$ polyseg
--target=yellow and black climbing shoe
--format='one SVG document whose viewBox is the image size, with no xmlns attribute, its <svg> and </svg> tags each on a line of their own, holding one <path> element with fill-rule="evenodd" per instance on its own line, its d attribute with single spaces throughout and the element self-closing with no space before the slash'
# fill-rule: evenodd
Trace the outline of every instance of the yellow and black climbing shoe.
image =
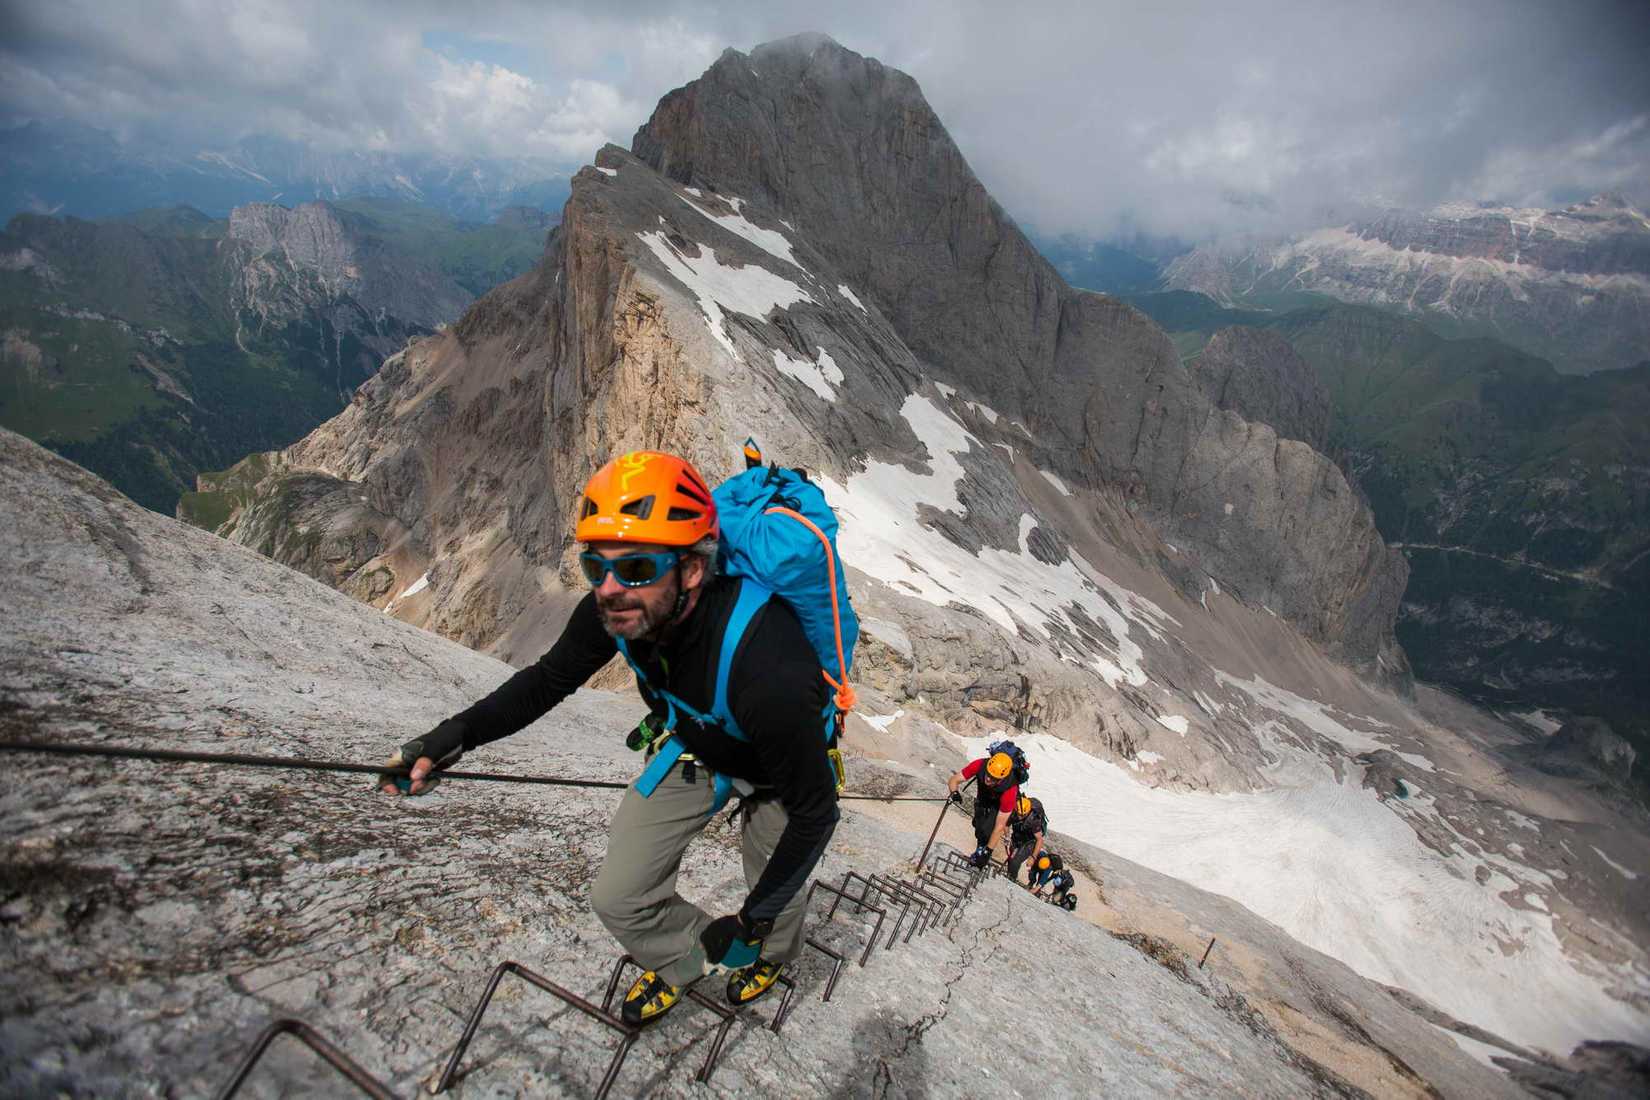
<svg viewBox="0 0 1650 1100">
<path fill-rule="evenodd" d="M 636 1026 L 650 1023 L 664 1015 L 679 999 L 681 992 L 680 988 L 666 982 L 653 971 L 645 971 L 628 990 L 621 1008 L 621 1018 L 625 1023 Z"/>
<path fill-rule="evenodd" d="M 775 985 L 784 964 L 775 963 L 760 958 L 755 964 L 733 972 L 727 986 L 727 998 L 732 1005 L 739 1006 L 751 1003 L 769 991 Z"/>
</svg>

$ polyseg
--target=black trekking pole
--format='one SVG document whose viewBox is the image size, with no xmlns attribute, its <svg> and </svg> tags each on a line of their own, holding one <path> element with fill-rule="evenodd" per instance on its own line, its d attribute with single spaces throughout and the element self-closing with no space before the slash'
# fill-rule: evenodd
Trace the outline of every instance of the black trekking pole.
<svg viewBox="0 0 1650 1100">
<path fill-rule="evenodd" d="M 917 870 L 920 872 L 926 862 L 927 856 L 935 839 L 949 807 L 953 802 L 948 796 L 942 806 L 940 814 L 916 864 Z M 977 776 L 964 783 L 964 787 L 976 780 Z M 960 786 L 958 793 L 962 790 Z"/>
</svg>

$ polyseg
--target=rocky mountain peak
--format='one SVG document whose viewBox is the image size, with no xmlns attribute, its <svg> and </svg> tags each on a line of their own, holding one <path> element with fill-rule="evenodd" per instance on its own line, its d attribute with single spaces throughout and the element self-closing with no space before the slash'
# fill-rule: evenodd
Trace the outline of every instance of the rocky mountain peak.
<svg viewBox="0 0 1650 1100">
<path fill-rule="evenodd" d="M 312 278 L 322 294 L 353 298 L 369 311 L 401 318 L 428 329 L 460 315 L 473 296 L 429 264 L 400 255 L 388 255 L 384 246 L 360 229 L 356 219 L 326 202 L 316 201 L 290 208 L 271 203 L 249 203 L 231 211 L 225 247 L 237 251 L 245 301 L 255 304 L 266 296 L 263 287 L 283 281 L 268 267 L 273 262 L 286 271 Z"/>
<path fill-rule="evenodd" d="M 1191 367 L 1200 387 L 1219 408 L 1231 410 L 1250 420 L 1272 426 L 1281 437 L 1304 441 L 1320 451 L 1326 449 L 1331 421 L 1330 393 L 1314 367 L 1299 355 L 1288 341 L 1276 332 L 1234 325 L 1216 332 Z"/>
<path fill-rule="evenodd" d="M 930 372 L 1015 416 L 1038 385 L 1034 360 L 1047 357 L 1061 283 L 1058 276 L 988 195 L 912 78 L 821 37 L 806 35 L 758 46 L 747 56 L 727 52 L 701 78 L 665 96 L 633 141 L 633 153 L 651 167 L 678 183 L 743 196 L 797 225 L 842 275 L 887 315 Z M 1007 289 L 1011 300 L 993 303 L 992 295 Z M 1035 318 L 1026 305 L 1041 305 Z"/>
<path fill-rule="evenodd" d="M 703 77 L 666 96 L 633 141 L 634 156 L 679 185 L 748 198 L 797 230 L 836 272 L 886 319 L 924 375 L 1027 427 L 1025 447 L 1038 464 L 1078 483 L 1117 486 L 1175 542 L 1196 546 L 1205 570 L 1304 626 L 1310 634 L 1367 661 L 1381 652 L 1389 669 L 1404 665 L 1389 634 L 1405 572 L 1401 559 L 1381 545 L 1367 511 L 1333 464 L 1307 447 L 1256 480 L 1234 472 L 1277 447 L 1245 422 L 1219 434 L 1207 431 L 1214 409 L 1155 324 L 1121 302 L 1069 287 L 989 195 L 912 78 L 827 40 L 804 38 L 759 46 L 748 56 L 726 53 Z M 1327 541 L 1302 543 L 1283 534 L 1328 502 L 1336 502 L 1310 524 Z"/>
<path fill-rule="evenodd" d="M 938 558 L 1006 554 L 1057 569 L 1071 555 L 1071 523 L 1035 501 L 1050 482 L 1093 490 L 1118 539 L 1150 558 L 1157 540 L 1174 543 L 1170 574 L 1185 596 L 1201 601 L 1210 580 L 1273 612 L 1336 652 L 1402 678 L 1406 664 L 1391 637 L 1405 566 L 1379 542 L 1369 512 L 1335 465 L 1310 446 L 1213 404 L 1179 361 L 1167 336 L 1134 308 L 1067 287 L 987 194 L 910 78 L 821 38 L 801 38 L 724 56 L 702 78 L 666 96 L 629 153 L 609 146 L 581 173 L 539 271 L 484 298 L 444 337 L 393 360 L 340 419 L 249 473 L 210 481 L 209 493 L 233 486 L 237 512 L 223 530 L 372 601 L 391 601 L 428 569 L 418 600 L 395 606 L 440 630 L 513 659 L 529 659 L 556 623 L 542 612 L 569 599 L 567 502 L 603 456 L 635 446 L 675 448 L 720 477 L 747 433 L 844 488 L 915 476 L 939 479 L 896 504 L 937 541 L 929 564 L 902 565 L 909 550 L 866 545 L 864 555 L 895 554 L 879 577 L 945 605 L 958 589 L 933 579 Z M 1056 652 L 1110 653 L 1120 629 L 1037 625 Z M 981 607 L 1002 628 L 1065 618 L 1049 606 L 1007 611 L 1001 598 Z M 1098 604 L 1081 615 L 1104 620 L 1114 609 Z"/>
</svg>

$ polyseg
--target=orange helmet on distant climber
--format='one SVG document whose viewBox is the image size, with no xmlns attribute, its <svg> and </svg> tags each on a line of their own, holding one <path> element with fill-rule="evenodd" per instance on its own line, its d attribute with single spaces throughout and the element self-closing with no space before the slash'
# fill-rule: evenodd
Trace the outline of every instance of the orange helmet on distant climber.
<svg viewBox="0 0 1650 1100">
<path fill-rule="evenodd" d="M 589 479 L 580 505 L 575 534 L 578 541 L 620 541 L 686 547 L 718 533 L 717 509 L 705 480 L 691 464 L 678 456 L 654 451 L 632 451 L 611 460 Z"/>
<path fill-rule="evenodd" d="M 1030 798 L 1023 794 L 1018 797 L 1016 807 L 1017 813 L 1021 816 L 1028 815 L 1031 811 L 1032 807 Z"/>
<path fill-rule="evenodd" d="M 1043 870 L 1050 868 L 1051 862 L 1048 856 L 1045 855 L 1040 857 L 1037 863 L 1038 869 Z"/>
<path fill-rule="evenodd" d="M 993 780 L 1000 781 L 1011 775 L 1013 770 L 1013 761 L 1007 753 L 997 752 L 990 757 L 985 766 L 986 773 Z"/>
</svg>

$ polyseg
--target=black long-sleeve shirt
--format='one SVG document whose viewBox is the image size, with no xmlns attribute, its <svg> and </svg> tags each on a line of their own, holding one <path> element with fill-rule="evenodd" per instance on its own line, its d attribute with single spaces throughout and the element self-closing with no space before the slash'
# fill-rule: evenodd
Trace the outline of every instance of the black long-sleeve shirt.
<svg viewBox="0 0 1650 1100">
<path fill-rule="evenodd" d="M 1017 814 L 1010 819 L 1012 845 L 1016 848 L 1024 844 L 1031 843 L 1040 834 L 1046 834 L 1047 828 L 1046 814 L 1040 800 L 1032 799 L 1032 810 L 1022 818 Z"/>
<path fill-rule="evenodd" d="M 706 767 L 775 794 L 786 811 L 788 821 L 773 854 L 741 910 L 748 921 L 774 919 L 806 881 L 828 843 L 838 817 L 834 774 L 826 758 L 822 714 L 828 698 L 816 655 L 792 609 L 776 597 L 758 611 L 742 639 L 729 672 L 728 707 L 749 740 L 744 742 L 683 717 L 676 729 L 677 737 Z M 616 643 L 602 626 L 593 592 L 578 604 L 557 642 L 539 659 L 453 719 L 463 727 L 466 749 L 505 737 L 532 723 L 576 690 L 617 653 Z M 633 642 L 628 647 L 651 681 L 704 713 L 711 712 L 722 635 L 741 585 L 739 578 L 719 577 L 706 584 L 691 616 L 660 643 Z M 663 714 L 663 704 L 654 705 L 644 686 L 642 697 Z"/>
</svg>

